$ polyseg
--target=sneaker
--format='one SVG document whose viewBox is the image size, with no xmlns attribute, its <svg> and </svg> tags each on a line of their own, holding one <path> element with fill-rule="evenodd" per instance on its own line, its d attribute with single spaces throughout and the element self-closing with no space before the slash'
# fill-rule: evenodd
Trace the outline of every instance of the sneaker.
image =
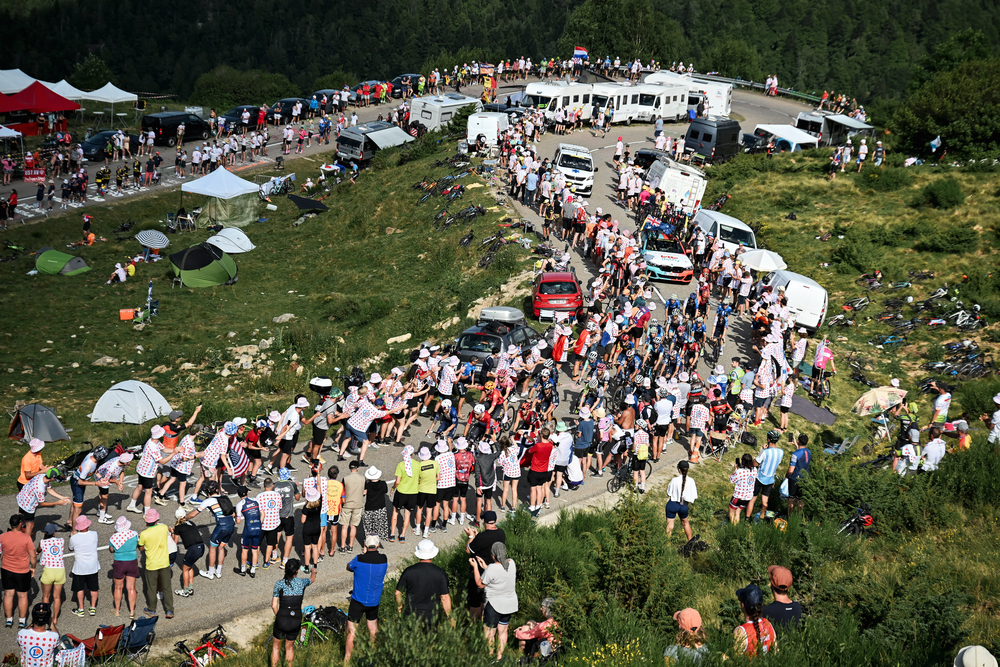
<svg viewBox="0 0 1000 667">
<path fill-rule="evenodd" d="M 112 519 L 110 516 L 106 516 L 98 519 L 98 523 L 103 524 L 114 524 L 116 519 Z"/>
<path fill-rule="evenodd" d="M 210 570 L 208 571 L 204 571 L 204 570 L 199 572 L 200 576 L 202 576 L 206 578 L 211 580 L 215 578 L 215 576 L 214 571 Z"/>
<path fill-rule="evenodd" d="M 568 485 L 564 482 L 561 487 L 562 490 L 569 490 L 569 489 Z"/>
<path fill-rule="evenodd" d="M 544 504 L 544 508 L 546 509 L 550 509 L 550 505 L 548 501 L 545 501 Z"/>
<path fill-rule="evenodd" d="M 252 568 L 252 569 L 248 571 L 248 574 L 251 579 L 255 578 L 255 569 Z"/>
<path fill-rule="evenodd" d="M 337 548 L 339 553 L 344 553 L 346 552 L 346 548 L 342 546 Z M 390 541 L 394 541 L 392 536 L 390 536 Z"/>
<path fill-rule="evenodd" d="M 158 505 L 163 506 L 167 504 L 167 502 L 162 496 L 158 496 L 153 499 L 153 501 Z"/>
<path fill-rule="evenodd" d="M 454 514 L 452 514 L 452 516 L 448 519 L 447 523 L 451 525 L 455 525 L 456 523 L 456 519 Z"/>
<path fill-rule="evenodd" d="M 405 536 L 401 535 L 400 535 L 398 539 L 400 543 L 405 543 L 406 539 Z"/>
<path fill-rule="evenodd" d="M 234 573 L 241 575 L 239 576 L 245 576 L 247 571 L 243 570 L 242 570 L 238 567 L 234 567 L 233 569 Z"/>
<path fill-rule="evenodd" d="M 304 565 L 301 567 L 301 571 L 306 574 L 309 574 L 310 570 L 310 566 L 308 565 Z"/>
<path fill-rule="evenodd" d="M 191 593 L 185 588 L 181 588 L 183 589 L 175 590 L 174 595 L 182 597 L 190 597 Z"/>
<path fill-rule="evenodd" d="M 430 532 L 436 532 L 436 528 L 425 526 L 423 532 L 423 536 L 425 539 L 428 538 Z"/>
<path fill-rule="evenodd" d="M 318 562 L 321 563 L 323 562 L 325 557 L 324 555 L 320 555 L 318 559 Z"/>
<path fill-rule="evenodd" d="M 269 568 L 271 564 L 269 561 L 265 561 L 261 566 L 262 567 L 260 568 L 265 570 Z"/>
<path fill-rule="evenodd" d="M 347 552 L 350 553 L 353 551 L 353 545 L 350 545 L 346 547 Z"/>
<path fill-rule="evenodd" d="M 392 543 L 396 541 L 396 538 L 394 534 L 390 534 L 389 538 L 388 539 L 389 542 Z"/>
<path fill-rule="evenodd" d="M 10 620 L 5 621 L 5 628 L 12 628 L 13 624 L 13 620 L 12 619 Z"/>
<path fill-rule="evenodd" d="M 465 517 L 464 513 L 463 514 L 459 516 L 458 521 L 459 525 L 464 525 Z M 454 515 L 450 521 L 454 522 Z"/>
<path fill-rule="evenodd" d="M 297 469 L 290 465 L 290 462 L 289 465 L 286 466 L 286 469 L 290 472 L 297 472 Z"/>
<path fill-rule="evenodd" d="M 89 616 L 93 616 L 92 617 L 96 615 L 96 608 L 94 607 L 90 607 L 88 611 Z"/>
<path fill-rule="evenodd" d="M 85 614 L 85 610 L 81 608 L 76 608 L 72 610 L 72 613 L 78 616 L 79 617 L 83 617 Z"/>
<path fill-rule="evenodd" d="M 139 507 L 131 505 L 127 507 L 127 511 L 142 514 L 143 510 Z"/>
<path fill-rule="evenodd" d="M 442 533 L 447 533 L 447 523 L 443 521 L 442 521 L 440 525 L 440 529 Z"/>
<path fill-rule="evenodd" d="M 559 488 L 555 489 L 553 496 L 558 498 L 560 495 L 560 490 Z"/>
</svg>

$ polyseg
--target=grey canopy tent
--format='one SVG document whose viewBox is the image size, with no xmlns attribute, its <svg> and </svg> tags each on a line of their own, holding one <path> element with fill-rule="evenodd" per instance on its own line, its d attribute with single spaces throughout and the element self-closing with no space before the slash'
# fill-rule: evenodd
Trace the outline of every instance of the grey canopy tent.
<svg viewBox="0 0 1000 667">
<path fill-rule="evenodd" d="M 45 442 L 51 442 L 71 439 L 53 410 L 40 404 L 29 404 L 18 409 L 9 428 L 9 438 L 27 442 L 33 438 L 37 438 Z"/>
<path fill-rule="evenodd" d="M 159 392 L 147 384 L 132 379 L 112 386 L 98 401 L 90 417 L 93 423 L 103 422 L 141 424 L 157 417 L 167 416 L 171 410 L 170 405 Z"/>
</svg>

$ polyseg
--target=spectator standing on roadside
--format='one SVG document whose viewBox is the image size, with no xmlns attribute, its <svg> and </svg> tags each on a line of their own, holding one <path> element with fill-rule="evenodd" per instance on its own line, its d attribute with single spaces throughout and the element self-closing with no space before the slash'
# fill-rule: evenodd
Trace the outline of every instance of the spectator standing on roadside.
<svg viewBox="0 0 1000 667">
<path fill-rule="evenodd" d="M 378 535 L 370 534 L 365 538 L 364 551 L 348 563 L 347 568 L 354 576 L 349 608 L 344 663 L 348 664 L 353 650 L 356 634 L 356 625 L 364 618 L 373 643 L 378 630 L 379 606 L 384 587 L 384 582 L 388 568 L 387 556 L 379 552 L 381 543 Z"/>
<path fill-rule="evenodd" d="M 5 628 L 11 628 L 13 624 L 13 605 L 15 592 L 18 600 L 19 628 L 25 628 L 28 609 L 28 595 L 32 578 L 36 565 L 36 555 L 33 541 L 26 532 L 27 524 L 19 513 L 9 519 L 10 529 L 0 536 L 0 553 L 2 553 L 2 567 L 0 567 L 0 577 L 4 591 L 3 604 L 5 616 Z"/>
<path fill-rule="evenodd" d="M 99 539 L 97 533 L 89 530 L 91 523 L 90 519 L 85 516 L 80 516 L 76 519 L 72 536 L 69 541 L 69 547 L 75 556 L 72 570 L 73 580 L 72 590 L 78 606 L 72 611 L 76 615 L 82 617 L 85 613 L 84 600 L 88 592 L 90 597 L 89 616 L 95 616 L 99 592 L 99 579 L 100 565 L 97 548 Z"/>
<path fill-rule="evenodd" d="M 746 511 L 747 519 L 751 518 L 757 496 L 760 495 L 762 505 L 760 514 L 762 519 L 767 510 L 769 499 L 774 482 L 777 468 L 784 456 L 784 452 L 777 444 L 781 434 L 776 430 L 770 430 L 767 435 L 767 446 L 756 457 L 757 466 L 756 479 L 754 486 L 753 495 L 750 499 Z"/>
<path fill-rule="evenodd" d="M 147 527 L 139 536 L 138 546 L 145 554 L 145 570 L 144 574 L 146 599 L 146 607 L 143 612 L 149 616 L 155 615 L 157 606 L 157 592 L 162 588 L 165 617 L 171 620 L 174 616 L 174 607 L 173 592 L 171 588 L 171 570 L 168 543 L 172 538 L 166 525 L 159 523 L 159 512 L 151 507 L 143 515 Z"/>
<path fill-rule="evenodd" d="M 115 523 L 115 533 L 110 537 L 109 550 L 113 553 L 114 559 L 112 571 L 112 577 L 114 581 L 113 596 L 115 617 L 120 616 L 120 612 L 123 592 L 127 592 L 127 606 L 130 618 L 134 618 L 137 598 L 135 583 L 139 576 L 138 559 L 138 534 L 131 529 L 131 523 L 126 517 L 120 516 Z"/>
<path fill-rule="evenodd" d="M 797 448 L 791 455 L 789 467 L 786 474 L 788 481 L 788 498 L 789 512 L 802 511 L 803 507 L 802 495 L 799 483 L 803 476 L 808 474 L 811 461 L 811 451 L 807 448 L 809 437 L 805 434 L 800 434 L 797 439 Z"/>
<path fill-rule="evenodd" d="M 357 459 L 349 462 L 349 474 L 343 479 L 343 486 L 344 502 L 341 511 L 340 524 L 341 528 L 339 552 L 351 552 L 356 538 L 356 533 L 364 513 L 364 504 L 365 478 L 359 473 L 360 463 Z"/>
<path fill-rule="evenodd" d="M 17 486 L 19 493 L 31 479 L 39 475 L 43 475 L 51 467 L 44 465 L 41 452 L 45 445 L 44 441 L 37 438 L 31 438 L 29 445 L 29 451 L 25 453 L 21 460 L 20 469 L 20 474 L 17 480 Z"/>
<path fill-rule="evenodd" d="M 862 138 L 860 144 L 858 151 L 857 164 L 857 172 L 860 173 L 866 159 L 869 151 L 868 147 L 866 143 L 866 139 Z"/>
<path fill-rule="evenodd" d="M 432 624 L 436 617 L 439 604 L 446 617 L 451 615 L 451 600 L 447 576 L 444 570 L 432 562 L 439 550 L 430 539 L 425 539 L 418 543 L 415 554 L 419 561 L 405 569 L 400 577 L 396 587 L 395 594 L 398 612 L 412 614 L 416 616 L 428 626 Z"/>
</svg>

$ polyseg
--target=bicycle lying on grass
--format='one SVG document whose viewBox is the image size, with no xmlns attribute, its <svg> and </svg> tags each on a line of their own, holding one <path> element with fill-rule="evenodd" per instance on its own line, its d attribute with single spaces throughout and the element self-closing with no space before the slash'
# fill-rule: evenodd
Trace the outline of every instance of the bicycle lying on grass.
<svg viewBox="0 0 1000 667">
<path fill-rule="evenodd" d="M 215 630 L 202 636 L 200 645 L 193 650 L 188 648 L 184 640 L 175 643 L 176 651 L 184 655 L 185 659 L 177 667 L 203 667 L 218 658 L 227 658 L 237 655 L 238 651 L 229 645 L 223 626 L 219 625 Z"/>
</svg>

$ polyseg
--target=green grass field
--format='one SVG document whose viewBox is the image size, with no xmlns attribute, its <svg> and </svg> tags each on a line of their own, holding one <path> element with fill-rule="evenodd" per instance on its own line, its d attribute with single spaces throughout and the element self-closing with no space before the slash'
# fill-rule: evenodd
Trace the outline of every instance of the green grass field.
<svg viewBox="0 0 1000 667">
<path fill-rule="evenodd" d="M 261 211 L 270 220 L 244 228 L 258 249 L 234 257 L 240 271 L 237 284 L 205 289 L 173 288 L 169 261 L 138 265 L 135 277 L 111 287 L 104 284 L 115 265 L 140 251 L 137 241 L 114 242 L 113 230 L 130 218 L 142 229 L 164 229 L 165 214 L 179 208 L 180 192 L 162 193 L 115 206 L 87 207 L 97 234 L 110 240 L 73 251 L 64 246 L 80 237 L 80 213 L 68 213 L 33 225 L 12 227 L 6 239 L 31 251 L 47 245 L 84 257 L 93 271 L 74 277 L 26 275 L 34 266 L 33 256 L 0 265 L 6 288 L 0 298 L 0 308 L 13 315 L 0 341 L 0 373 L 8 379 L 3 404 L 11 408 L 15 401 L 41 402 L 56 409 L 74 442 L 49 445 L 45 459 L 55 460 L 87 439 L 102 443 L 120 435 L 132 443 L 145 439 L 145 428 L 90 423 L 87 416 L 102 393 L 114 383 L 132 378 L 148 382 L 187 413 L 204 400 L 203 420 L 226 419 L 244 412 L 249 418 L 289 400 L 315 375 L 336 375 L 334 368 L 357 365 L 381 370 L 404 361 L 409 350 L 422 341 L 451 339 L 478 314 L 477 299 L 498 295 L 498 288 L 528 268 L 516 246 L 506 247 L 487 271 L 478 269 L 478 241 L 466 249 L 457 244 L 469 225 L 456 225 L 445 232 L 433 232 L 433 216 L 443 205 L 438 197 L 418 206 L 421 193 L 411 187 L 426 175 L 441 176 L 449 169 L 429 166 L 453 150 L 454 144 L 435 145 L 431 136 L 425 157 L 364 174 L 355 186 L 341 184 L 325 201 L 331 210 L 294 227 L 299 212 L 289 199 L 276 198 L 277 212 Z M 119 321 L 119 309 L 143 306 L 151 279 L 154 299 L 160 299 L 160 314 L 138 332 L 131 322 Z M 453 206 L 454 211 L 474 203 L 491 205 L 489 190 L 477 176 L 462 180 L 473 188 Z M 1 492 L 11 491 L 23 445 L 4 448 Z M 202 230 L 170 237 L 166 255 L 206 240 L 213 232 Z M 265 339 L 271 346 L 255 356 L 254 368 L 243 370 L 231 348 L 259 344 Z M 286 172 L 298 171 L 299 183 L 317 175 L 318 158 L 286 162 Z M 493 210 L 473 225 L 478 239 L 491 233 L 503 212 Z M 117 359 L 116 366 L 92 366 L 104 355 Z M 288 312 L 295 319 L 277 326 L 271 319 Z M 183 202 L 189 209 L 204 202 L 187 194 Z M 410 340 L 389 346 L 387 339 L 407 334 Z"/>
</svg>

